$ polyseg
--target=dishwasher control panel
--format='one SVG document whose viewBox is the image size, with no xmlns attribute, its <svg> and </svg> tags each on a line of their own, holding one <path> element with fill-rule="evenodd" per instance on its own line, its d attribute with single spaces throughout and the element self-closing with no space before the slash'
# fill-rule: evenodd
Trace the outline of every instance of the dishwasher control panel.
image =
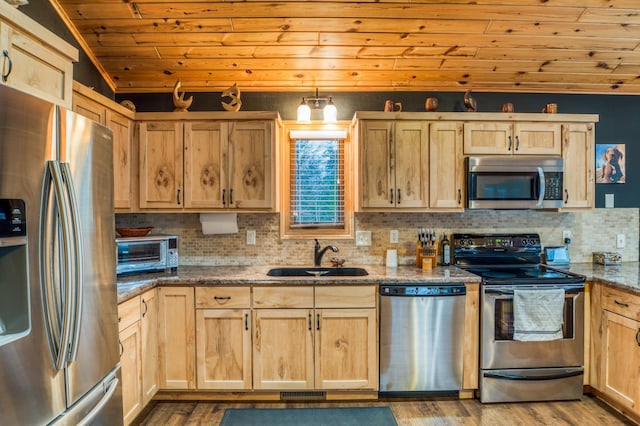
<svg viewBox="0 0 640 426">
<path fill-rule="evenodd" d="M 409 297 L 416 296 L 458 296 L 466 294 L 466 287 L 463 285 L 418 285 L 414 286 L 400 285 L 386 285 L 381 287 L 380 292 L 381 296 L 405 296 Z"/>
</svg>

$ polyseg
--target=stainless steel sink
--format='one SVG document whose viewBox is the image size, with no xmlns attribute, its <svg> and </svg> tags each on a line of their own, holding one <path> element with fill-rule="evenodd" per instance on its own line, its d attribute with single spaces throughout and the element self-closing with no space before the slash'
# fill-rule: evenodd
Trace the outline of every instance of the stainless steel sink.
<svg viewBox="0 0 640 426">
<path fill-rule="evenodd" d="M 281 277 L 308 277 L 312 276 L 319 277 L 339 277 L 362 276 L 369 275 L 365 268 L 349 267 L 325 267 L 327 268 L 319 267 L 280 267 L 271 269 L 267 273 L 268 276 Z"/>
</svg>

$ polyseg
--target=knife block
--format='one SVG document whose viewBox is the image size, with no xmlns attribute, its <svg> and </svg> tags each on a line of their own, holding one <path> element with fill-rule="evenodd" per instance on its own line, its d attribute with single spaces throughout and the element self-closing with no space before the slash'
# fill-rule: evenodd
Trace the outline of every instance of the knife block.
<svg viewBox="0 0 640 426">
<path fill-rule="evenodd" d="M 416 266 L 419 268 L 429 269 L 437 267 L 438 242 L 436 241 L 433 246 L 423 249 L 421 244 L 418 241 L 416 244 Z M 423 262 L 424 258 L 430 259 L 430 263 L 431 267 L 424 267 Z"/>
</svg>

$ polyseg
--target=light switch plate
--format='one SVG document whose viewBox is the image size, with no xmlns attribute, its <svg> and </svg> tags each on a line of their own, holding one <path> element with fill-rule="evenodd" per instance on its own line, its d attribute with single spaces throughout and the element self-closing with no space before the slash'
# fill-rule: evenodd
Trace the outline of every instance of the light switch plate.
<svg viewBox="0 0 640 426">
<path fill-rule="evenodd" d="M 247 230 L 246 237 L 246 244 L 249 245 L 255 245 L 256 243 L 256 231 L 254 230 Z"/>
<path fill-rule="evenodd" d="M 614 208 L 614 194 L 605 194 L 605 208 Z"/>
<path fill-rule="evenodd" d="M 617 234 L 616 241 L 616 248 L 620 249 L 625 247 L 625 234 Z"/>
<path fill-rule="evenodd" d="M 391 230 L 390 233 L 390 243 L 397 244 L 399 241 L 399 231 L 397 230 Z"/>
<path fill-rule="evenodd" d="M 356 246 L 371 246 L 372 241 L 371 240 L 371 231 L 356 231 Z"/>
</svg>

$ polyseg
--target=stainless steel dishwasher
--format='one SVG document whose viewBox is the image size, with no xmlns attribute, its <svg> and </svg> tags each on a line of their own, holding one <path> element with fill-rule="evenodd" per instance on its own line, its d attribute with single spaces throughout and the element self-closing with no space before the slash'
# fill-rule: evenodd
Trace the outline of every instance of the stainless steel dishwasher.
<svg viewBox="0 0 640 426">
<path fill-rule="evenodd" d="M 452 283 L 436 285 L 382 285 L 380 291 L 380 396 L 417 396 L 421 394 L 456 394 L 462 387 L 464 319 L 466 289 L 464 285 Z"/>
</svg>

